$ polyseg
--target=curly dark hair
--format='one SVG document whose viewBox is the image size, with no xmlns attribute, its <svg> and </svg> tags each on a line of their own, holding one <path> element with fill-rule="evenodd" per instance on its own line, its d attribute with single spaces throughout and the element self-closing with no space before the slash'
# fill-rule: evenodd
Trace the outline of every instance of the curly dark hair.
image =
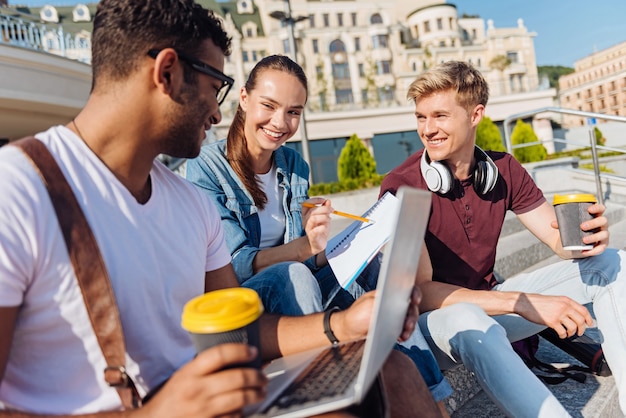
<svg viewBox="0 0 626 418">
<path fill-rule="evenodd" d="M 172 47 L 179 51 L 193 56 L 197 54 L 202 42 L 210 38 L 226 55 L 230 54 L 230 38 L 223 28 L 221 22 L 212 11 L 205 9 L 191 0 L 101 0 L 98 5 L 93 24 L 92 43 L 92 63 L 93 81 L 92 90 L 96 88 L 98 82 L 104 79 L 114 81 L 122 80 L 137 69 L 140 60 L 144 59 L 148 50 Z"/>
</svg>

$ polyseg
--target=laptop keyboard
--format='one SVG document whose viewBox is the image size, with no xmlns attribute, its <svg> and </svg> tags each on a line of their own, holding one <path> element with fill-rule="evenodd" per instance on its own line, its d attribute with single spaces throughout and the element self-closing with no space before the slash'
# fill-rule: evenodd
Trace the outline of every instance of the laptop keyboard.
<svg viewBox="0 0 626 418">
<path fill-rule="evenodd" d="M 365 340 L 358 340 L 329 348 L 318 355 L 311 363 L 263 413 L 272 416 L 282 410 L 287 410 L 294 406 L 315 402 L 344 393 L 353 381 L 358 373 L 364 348 Z"/>
</svg>

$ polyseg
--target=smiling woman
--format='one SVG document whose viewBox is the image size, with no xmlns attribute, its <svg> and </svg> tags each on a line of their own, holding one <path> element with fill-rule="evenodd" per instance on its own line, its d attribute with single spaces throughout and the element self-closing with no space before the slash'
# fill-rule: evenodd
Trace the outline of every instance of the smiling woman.
<svg viewBox="0 0 626 418">
<path fill-rule="evenodd" d="M 295 316 L 325 310 L 329 317 L 336 308 L 345 309 L 364 293 L 376 289 L 381 257 L 375 257 L 347 289 L 340 286 L 326 259 L 325 253 L 330 229 L 331 202 L 323 197 L 309 198 L 309 167 L 300 154 L 284 145 L 298 129 L 303 108 L 307 99 L 307 80 L 302 68 L 285 56 L 271 56 L 263 59 L 254 67 L 245 85 L 239 92 L 239 105 L 226 139 L 203 147 L 199 157 L 187 163 L 187 178 L 208 194 L 219 211 L 233 266 L 242 286 L 254 289 L 259 294 L 267 312 Z M 396 345 L 396 349 L 404 351 L 416 364 L 438 403 L 450 394 L 451 388 L 441 373 L 432 354 L 425 345 L 417 347 L 415 341 L 421 340 L 417 331 L 407 343 L 411 349 Z M 334 342 L 333 333 L 328 332 L 329 341 Z"/>
<path fill-rule="evenodd" d="M 268 312 L 292 315 L 298 315 L 321 311 L 333 306 L 348 307 L 358 296 L 375 287 L 379 261 L 372 262 L 372 268 L 365 271 L 357 284 L 346 290 L 339 285 L 324 256 L 330 228 L 331 201 L 321 198 L 308 199 L 309 166 L 296 151 L 282 145 L 297 132 L 307 97 L 307 79 L 301 67 L 287 57 L 275 55 L 262 59 L 252 71 L 245 85 L 239 92 L 239 105 L 226 140 L 203 147 L 200 157 L 187 163 L 187 178 L 207 192 L 220 211 L 228 245 L 232 255 L 233 265 L 242 285 L 258 291 Z M 312 207 L 302 207 L 306 200 Z"/>
</svg>

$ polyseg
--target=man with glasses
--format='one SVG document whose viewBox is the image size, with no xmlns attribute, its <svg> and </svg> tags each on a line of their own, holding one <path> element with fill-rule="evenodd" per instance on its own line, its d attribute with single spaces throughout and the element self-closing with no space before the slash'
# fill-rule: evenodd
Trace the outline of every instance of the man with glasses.
<svg viewBox="0 0 626 418">
<path fill-rule="evenodd" d="M 195 70 L 222 81 L 222 85 L 217 92 L 216 97 L 217 97 L 218 105 L 222 104 L 234 83 L 234 79 L 226 75 L 219 70 L 194 58 L 177 51 L 178 58 L 191 66 Z M 151 49 L 148 53 L 149 57 L 156 59 L 161 50 L 155 49 Z"/>
<path fill-rule="evenodd" d="M 35 135 L 52 154 L 73 191 L 95 237 L 107 271 L 118 308 L 126 346 L 126 373 L 134 381 L 140 396 L 166 383 L 139 411 L 124 411 L 116 389 L 104 382 L 105 359 L 95 337 L 57 219 L 45 187 L 34 168 L 17 147 L 7 146 L 0 149 L 0 318 L 0 416 L 68 415 L 183 417 L 239 415 L 243 407 L 263 398 L 267 379 L 256 369 L 235 367 L 254 359 L 256 351 L 243 344 L 225 344 L 196 355 L 188 335 L 179 324 L 184 303 L 205 291 L 237 286 L 216 208 L 191 184 L 173 173 L 155 159 L 160 153 L 187 159 L 198 155 L 206 130 L 221 120 L 219 108 L 234 81 L 221 72 L 231 44 L 217 17 L 189 0 L 100 0 L 95 17 L 92 42 L 93 87 L 84 109 L 69 123 Z M 297 318 L 262 317 L 262 354 L 264 359 L 330 344 L 324 333 L 323 314 Z M 411 393 L 400 406 L 410 407 L 418 399 L 420 411 L 437 413 L 435 404 L 409 359 L 393 355 L 384 372 L 403 371 L 386 380 L 391 396 Z M 374 295 L 365 295 L 348 310 L 334 314 L 329 326 L 341 341 L 366 335 Z M 419 295 L 416 291 L 403 334 L 407 338 L 415 325 Z"/>
</svg>

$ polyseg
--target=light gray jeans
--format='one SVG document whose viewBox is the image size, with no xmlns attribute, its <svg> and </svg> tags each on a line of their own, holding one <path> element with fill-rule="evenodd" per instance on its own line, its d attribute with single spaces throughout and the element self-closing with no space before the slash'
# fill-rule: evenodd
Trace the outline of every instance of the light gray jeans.
<svg viewBox="0 0 626 418">
<path fill-rule="evenodd" d="M 419 320 L 420 327 L 442 369 L 452 368 L 462 363 L 475 374 L 481 386 L 492 400 L 510 417 L 560 417 L 569 415 L 549 390 L 528 368 L 512 348 L 510 343 L 538 333 L 546 327 L 531 322 L 515 314 L 502 315 L 490 317 L 477 305 L 469 303 L 459 303 L 454 305 L 421 314 Z M 535 271 L 515 276 L 496 286 L 492 291 L 514 291 L 567 296 L 582 304 L 592 303 L 605 357 L 612 371 L 619 394 L 620 408 L 626 413 L 626 255 L 622 250 L 608 249 L 600 255 L 583 259 L 562 261 Z"/>
</svg>

